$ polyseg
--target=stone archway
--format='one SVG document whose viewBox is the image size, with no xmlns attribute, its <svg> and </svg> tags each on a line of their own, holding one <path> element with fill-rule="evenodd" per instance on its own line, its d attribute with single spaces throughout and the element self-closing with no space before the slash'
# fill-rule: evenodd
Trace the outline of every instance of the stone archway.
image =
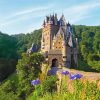
<svg viewBox="0 0 100 100">
<path fill-rule="evenodd" d="M 52 58 L 52 63 L 51 67 L 57 67 L 58 65 L 58 61 L 55 57 L 53 60 Z"/>
</svg>

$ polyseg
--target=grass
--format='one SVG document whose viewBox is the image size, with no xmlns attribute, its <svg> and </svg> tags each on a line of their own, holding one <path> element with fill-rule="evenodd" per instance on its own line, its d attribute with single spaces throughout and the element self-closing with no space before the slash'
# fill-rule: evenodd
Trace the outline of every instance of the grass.
<svg viewBox="0 0 100 100">
<path fill-rule="evenodd" d="M 75 89 L 73 93 L 68 92 L 70 91 L 64 92 L 63 90 L 63 92 L 58 94 L 57 92 L 51 93 L 53 94 L 47 93 L 45 93 L 44 96 L 39 98 L 39 100 L 49 100 L 47 99 L 52 100 L 100 100 L 100 96 L 98 95 L 100 95 L 100 91 L 96 88 L 96 85 L 92 83 L 91 85 L 91 83 L 87 83 L 86 86 L 86 88 L 81 82 L 77 81 L 74 81 L 74 89 Z"/>
<path fill-rule="evenodd" d="M 96 83 L 89 83 L 87 80 L 84 84 L 81 79 L 81 82 L 80 79 L 76 80 L 68 80 L 70 79 L 66 77 L 68 76 L 62 78 L 61 88 L 60 92 L 56 91 L 53 91 L 52 93 L 49 91 L 45 91 L 42 96 L 40 93 L 40 96 L 39 94 L 37 98 L 34 94 L 32 96 L 32 94 L 25 100 L 100 100 L 100 95 L 99 97 L 100 93 L 100 90 L 97 88 Z M 35 91 L 37 91 L 36 89 Z"/>
</svg>

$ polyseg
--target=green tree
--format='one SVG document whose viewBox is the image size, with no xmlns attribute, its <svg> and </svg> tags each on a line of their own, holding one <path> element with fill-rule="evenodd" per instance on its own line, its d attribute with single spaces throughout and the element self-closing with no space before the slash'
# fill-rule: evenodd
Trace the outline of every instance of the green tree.
<svg viewBox="0 0 100 100">
<path fill-rule="evenodd" d="M 29 56 L 30 55 L 24 54 L 22 54 L 22 59 L 19 60 L 17 66 L 17 71 L 19 79 L 20 90 L 19 88 L 19 91 L 22 92 L 18 94 L 23 94 L 24 93 L 26 95 L 31 93 L 33 89 L 31 85 L 31 81 L 34 79 L 36 79 L 41 71 L 41 65 L 44 60 L 44 57 L 39 53 L 33 53 L 33 54 Z"/>
<path fill-rule="evenodd" d="M 17 88 L 15 83 L 13 82 L 15 81 L 6 80 L 8 81 L 3 82 L 0 86 L 0 100 L 20 100 L 20 99 L 17 94 Z"/>
<path fill-rule="evenodd" d="M 17 60 L 17 53 L 16 52 L 17 48 L 16 44 L 17 42 L 15 38 L 6 34 L 4 34 L 0 32 L 0 81 L 2 81 L 6 78 L 9 76 L 7 75 L 9 75 L 15 71 L 16 64 Z"/>
</svg>

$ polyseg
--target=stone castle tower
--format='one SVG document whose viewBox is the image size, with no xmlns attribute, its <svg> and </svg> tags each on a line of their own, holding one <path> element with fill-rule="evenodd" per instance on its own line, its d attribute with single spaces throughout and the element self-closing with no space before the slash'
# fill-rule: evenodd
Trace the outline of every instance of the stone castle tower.
<svg viewBox="0 0 100 100">
<path fill-rule="evenodd" d="M 78 57 L 77 59 L 78 54 L 77 43 L 77 38 L 74 38 L 71 25 L 70 26 L 69 22 L 67 23 L 63 14 L 59 20 L 58 21 L 57 14 L 54 15 L 46 16 L 46 19 L 44 21 L 42 31 L 41 48 L 41 52 L 44 54 L 46 61 L 49 65 L 53 67 L 56 66 L 56 67 L 61 66 L 71 68 L 73 68 L 77 66 Z"/>
</svg>

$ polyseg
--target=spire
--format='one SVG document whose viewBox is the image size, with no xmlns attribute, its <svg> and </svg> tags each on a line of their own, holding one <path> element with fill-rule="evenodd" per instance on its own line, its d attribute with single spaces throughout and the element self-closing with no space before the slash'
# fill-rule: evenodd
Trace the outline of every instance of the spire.
<svg viewBox="0 0 100 100">
<path fill-rule="evenodd" d="M 54 21 L 55 25 L 57 25 L 58 19 L 57 18 L 57 14 L 55 12 Z"/>
<path fill-rule="evenodd" d="M 68 20 L 67 26 L 70 26 L 70 24 Z"/>
<path fill-rule="evenodd" d="M 34 52 L 36 52 L 36 46 L 33 42 L 30 48 L 30 49 L 27 50 L 27 53 L 30 54 Z"/>
<path fill-rule="evenodd" d="M 57 13 L 55 13 L 55 18 L 57 18 Z"/>
<path fill-rule="evenodd" d="M 63 12 L 61 18 L 64 18 L 64 15 Z"/>
<path fill-rule="evenodd" d="M 49 18 L 48 21 L 49 24 L 53 24 L 53 22 L 51 14 L 50 15 L 48 18 Z"/>
<path fill-rule="evenodd" d="M 54 19 L 54 12 L 52 16 L 53 16 Z"/>
<path fill-rule="evenodd" d="M 51 13 L 49 17 L 50 18 L 49 21 L 51 18 Z"/>
<path fill-rule="evenodd" d="M 52 18 L 53 24 L 55 24 L 55 18 L 53 13 Z"/>
<path fill-rule="evenodd" d="M 59 21 L 60 21 L 60 26 L 65 26 L 66 25 L 66 21 L 64 15 L 62 13 L 62 15 Z"/>
<path fill-rule="evenodd" d="M 69 39 L 71 35 L 72 37 L 72 28 L 69 22 L 67 24 L 67 36 Z"/>
<path fill-rule="evenodd" d="M 48 23 L 49 19 L 48 15 L 47 17 L 46 15 L 46 23 Z"/>
<path fill-rule="evenodd" d="M 72 36 L 70 36 L 68 43 L 70 47 L 74 47 L 73 46 Z"/>
</svg>

